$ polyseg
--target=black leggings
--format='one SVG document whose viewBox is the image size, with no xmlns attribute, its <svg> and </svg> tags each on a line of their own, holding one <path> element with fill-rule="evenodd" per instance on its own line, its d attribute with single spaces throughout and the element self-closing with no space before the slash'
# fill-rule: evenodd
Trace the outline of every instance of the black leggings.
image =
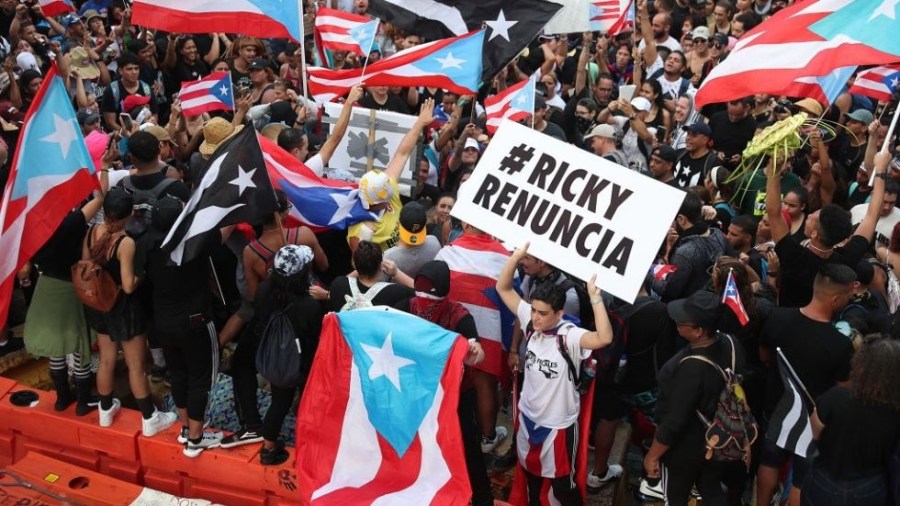
<svg viewBox="0 0 900 506">
<path fill-rule="evenodd" d="M 741 482 L 741 476 L 746 477 L 746 473 L 741 462 L 718 462 L 705 460 L 695 463 L 687 463 L 681 462 L 674 464 L 662 466 L 662 485 L 665 491 L 666 501 L 669 506 L 679 506 L 688 504 L 694 485 L 702 497 L 704 506 L 725 506 L 728 502 L 727 496 L 722 487 L 723 482 Z"/>
<path fill-rule="evenodd" d="M 218 338 L 213 322 L 210 320 L 194 329 L 186 329 L 181 332 L 162 334 L 163 350 L 169 371 L 172 394 L 176 407 L 180 409 L 187 408 L 188 419 L 199 421 L 204 420 L 210 389 L 218 374 L 219 354 Z"/>
<path fill-rule="evenodd" d="M 264 420 L 261 419 L 257 402 L 257 393 L 258 385 L 255 358 L 259 344 L 259 340 L 251 326 L 247 324 L 232 358 L 231 369 L 234 387 L 236 410 L 243 429 L 258 431 L 268 441 L 276 441 L 280 433 L 284 420 L 292 405 L 294 396 L 299 388 L 302 395 L 307 377 L 302 375 L 299 387 L 287 388 L 283 388 L 270 384 L 271 392 L 271 403 Z"/>
</svg>

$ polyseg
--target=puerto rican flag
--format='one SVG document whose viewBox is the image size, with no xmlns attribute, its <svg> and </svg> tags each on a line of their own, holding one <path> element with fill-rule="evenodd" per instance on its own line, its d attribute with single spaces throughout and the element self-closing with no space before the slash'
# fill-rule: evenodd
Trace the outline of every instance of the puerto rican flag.
<svg viewBox="0 0 900 506">
<path fill-rule="evenodd" d="M 323 178 L 318 176 L 300 161 L 268 139 L 262 136 L 258 136 L 269 176 L 273 186 L 282 190 L 293 206 L 290 212 L 290 218 L 317 231 L 332 229 L 345 229 L 354 224 L 367 221 L 378 221 L 381 213 L 373 213 L 364 208 L 359 197 L 357 184 Z"/>
<path fill-rule="evenodd" d="M 421 86 L 441 88 L 462 95 L 477 95 L 482 69 L 482 48 L 484 40 L 484 30 L 479 30 L 457 37 L 438 40 L 401 51 L 368 66 L 363 76 L 363 69 L 334 70 L 318 67 L 309 68 L 309 89 L 319 102 L 327 102 L 344 95 L 354 86 L 364 81 L 367 86 Z"/>
<path fill-rule="evenodd" d="M 296 446 L 298 479 L 303 504 L 320 505 L 375 504 L 403 504 L 468 505 L 471 497 L 457 412 L 457 407 L 467 345 L 465 339 L 423 319 L 385 307 L 328 314 L 324 319 L 320 342 L 298 413 Z"/>
<path fill-rule="evenodd" d="M 209 33 L 214 32 L 235 33 L 264 38 L 288 38 L 298 42 L 303 41 L 302 0 L 132 0 L 132 24 L 177 33 Z"/>
<path fill-rule="evenodd" d="M 849 79 L 857 69 L 856 65 L 837 68 L 825 75 L 821 76 L 806 76 L 798 78 L 789 86 L 781 90 L 780 94 L 787 96 L 802 97 L 807 97 L 812 98 L 827 106 L 831 104 L 841 93 L 844 90 Z"/>
<path fill-rule="evenodd" d="M 474 318 L 485 354 L 483 362 L 474 366 L 499 378 L 505 377 L 508 373 L 504 354 L 504 334 L 511 330 L 511 322 L 505 320 L 500 309 L 503 304 L 496 295 L 496 284 L 500 273 L 507 260 L 509 253 L 500 242 L 486 234 L 465 234 L 440 250 L 435 259 L 445 261 L 450 269 L 451 279 L 449 298 L 464 305 Z"/>
<path fill-rule="evenodd" d="M 27 112 L 13 157 L 8 180 L 0 202 L 0 274 L 0 324 L 5 323 L 17 272 L 49 239 L 67 214 L 87 197 L 98 185 L 92 160 L 77 122 L 75 112 L 63 81 L 58 77 L 56 65 L 52 65 Z"/>
<path fill-rule="evenodd" d="M 197 116 L 205 112 L 220 110 L 234 111 L 234 100 L 232 83 L 230 72 L 215 72 L 197 81 L 183 83 L 178 97 L 181 103 L 183 114 L 187 116 Z"/>
<path fill-rule="evenodd" d="M 592 0 L 589 7 L 590 11 L 590 31 L 597 31 L 614 35 L 622 32 L 629 27 L 633 27 L 634 21 L 634 4 L 633 0 Z"/>
<path fill-rule="evenodd" d="M 729 271 L 724 291 L 723 290 L 722 302 L 734 312 L 741 326 L 746 326 L 749 322 L 749 316 L 744 307 L 741 300 L 732 271 Z"/>
<path fill-rule="evenodd" d="M 881 101 L 890 101 L 900 85 L 900 65 L 891 65 L 889 66 L 881 66 L 864 71 L 859 73 L 849 91 L 849 93 L 863 95 Z"/>
<path fill-rule="evenodd" d="M 76 10 L 71 0 L 39 0 L 39 4 L 42 12 L 45 16 L 51 17 L 60 15 L 75 11 Z"/>
<path fill-rule="evenodd" d="M 534 113 L 535 91 L 535 80 L 533 75 L 530 79 L 524 80 L 496 95 L 485 98 L 486 125 L 489 132 L 493 134 L 505 118 L 514 121 L 518 121 L 528 117 Z"/>
<path fill-rule="evenodd" d="M 374 43 L 374 39 L 378 29 L 378 20 L 373 20 L 367 17 L 348 13 L 340 10 L 325 8 L 319 8 L 316 14 L 315 23 L 315 37 L 317 46 L 320 51 L 326 50 L 335 51 L 348 51 L 367 58 Z"/>
<path fill-rule="evenodd" d="M 667 279 L 669 275 L 677 271 L 677 266 L 670 264 L 653 264 L 650 269 L 650 272 L 655 279 L 659 281 L 663 281 Z"/>
<path fill-rule="evenodd" d="M 897 32 L 898 1 L 890 0 L 820 0 L 799 2 L 782 10 L 749 32 L 739 41 L 729 57 L 714 68 L 701 86 L 695 98 L 695 104 L 698 108 L 710 103 L 723 102 L 760 93 L 772 93 L 779 95 L 800 76 L 824 76 L 836 68 L 852 65 L 878 65 L 900 61 L 900 39 L 884 35 Z"/>
</svg>

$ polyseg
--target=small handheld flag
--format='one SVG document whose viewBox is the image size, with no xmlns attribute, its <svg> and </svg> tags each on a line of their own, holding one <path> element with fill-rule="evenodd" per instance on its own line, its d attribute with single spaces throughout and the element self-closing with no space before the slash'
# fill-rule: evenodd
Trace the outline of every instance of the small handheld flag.
<svg viewBox="0 0 900 506">
<path fill-rule="evenodd" d="M 734 276 L 733 271 L 729 270 L 728 276 L 722 298 L 722 302 L 734 312 L 741 326 L 746 326 L 749 322 L 749 316 L 746 311 L 741 300 Z"/>
</svg>

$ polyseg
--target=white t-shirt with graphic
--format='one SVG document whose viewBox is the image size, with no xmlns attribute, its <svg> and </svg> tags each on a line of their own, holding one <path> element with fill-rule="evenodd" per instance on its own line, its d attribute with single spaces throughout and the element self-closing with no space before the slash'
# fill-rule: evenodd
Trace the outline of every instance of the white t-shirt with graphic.
<svg viewBox="0 0 900 506">
<path fill-rule="evenodd" d="M 569 368 L 558 347 L 556 335 L 545 335 L 541 332 L 535 332 L 527 342 L 523 375 L 524 379 L 518 407 L 524 415 L 540 426 L 556 429 L 564 429 L 575 423 L 579 415 L 580 399 L 569 373 Z M 562 323 L 560 329 L 568 352 L 577 371 L 581 361 L 590 355 L 591 350 L 583 349 L 580 344 L 581 337 L 589 331 L 567 323 Z M 531 305 L 521 300 L 517 309 L 517 316 L 524 333 L 531 319 Z"/>
</svg>

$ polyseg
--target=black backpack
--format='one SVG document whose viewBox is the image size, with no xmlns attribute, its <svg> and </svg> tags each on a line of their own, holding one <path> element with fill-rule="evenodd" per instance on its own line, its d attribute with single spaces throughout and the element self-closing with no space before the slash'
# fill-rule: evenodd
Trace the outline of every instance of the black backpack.
<svg viewBox="0 0 900 506">
<path fill-rule="evenodd" d="M 301 355 L 302 351 L 299 339 L 288 316 L 288 312 L 293 304 L 289 304 L 285 308 L 272 312 L 260 337 L 260 341 L 255 360 L 257 371 L 273 385 L 283 388 L 294 388 L 300 384 Z"/>
<path fill-rule="evenodd" d="M 166 177 L 150 189 L 146 190 L 139 189 L 134 186 L 130 176 L 126 176 L 119 184 L 133 193 L 134 203 L 134 212 L 126 227 L 126 233 L 131 237 L 136 239 L 141 237 L 149 230 L 152 223 L 152 210 L 157 201 L 164 196 L 168 188 L 177 181 L 174 179 Z M 162 170 L 167 170 L 167 166 Z"/>
<path fill-rule="evenodd" d="M 574 280 L 564 274 L 565 277 L 563 281 L 557 285 L 566 293 L 571 289 L 574 288 L 578 297 L 579 307 L 579 321 L 575 323 L 580 327 L 592 331 L 596 330 L 596 325 L 594 319 L 592 305 L 584 283 L 578 280 Z"/>
</svg>

